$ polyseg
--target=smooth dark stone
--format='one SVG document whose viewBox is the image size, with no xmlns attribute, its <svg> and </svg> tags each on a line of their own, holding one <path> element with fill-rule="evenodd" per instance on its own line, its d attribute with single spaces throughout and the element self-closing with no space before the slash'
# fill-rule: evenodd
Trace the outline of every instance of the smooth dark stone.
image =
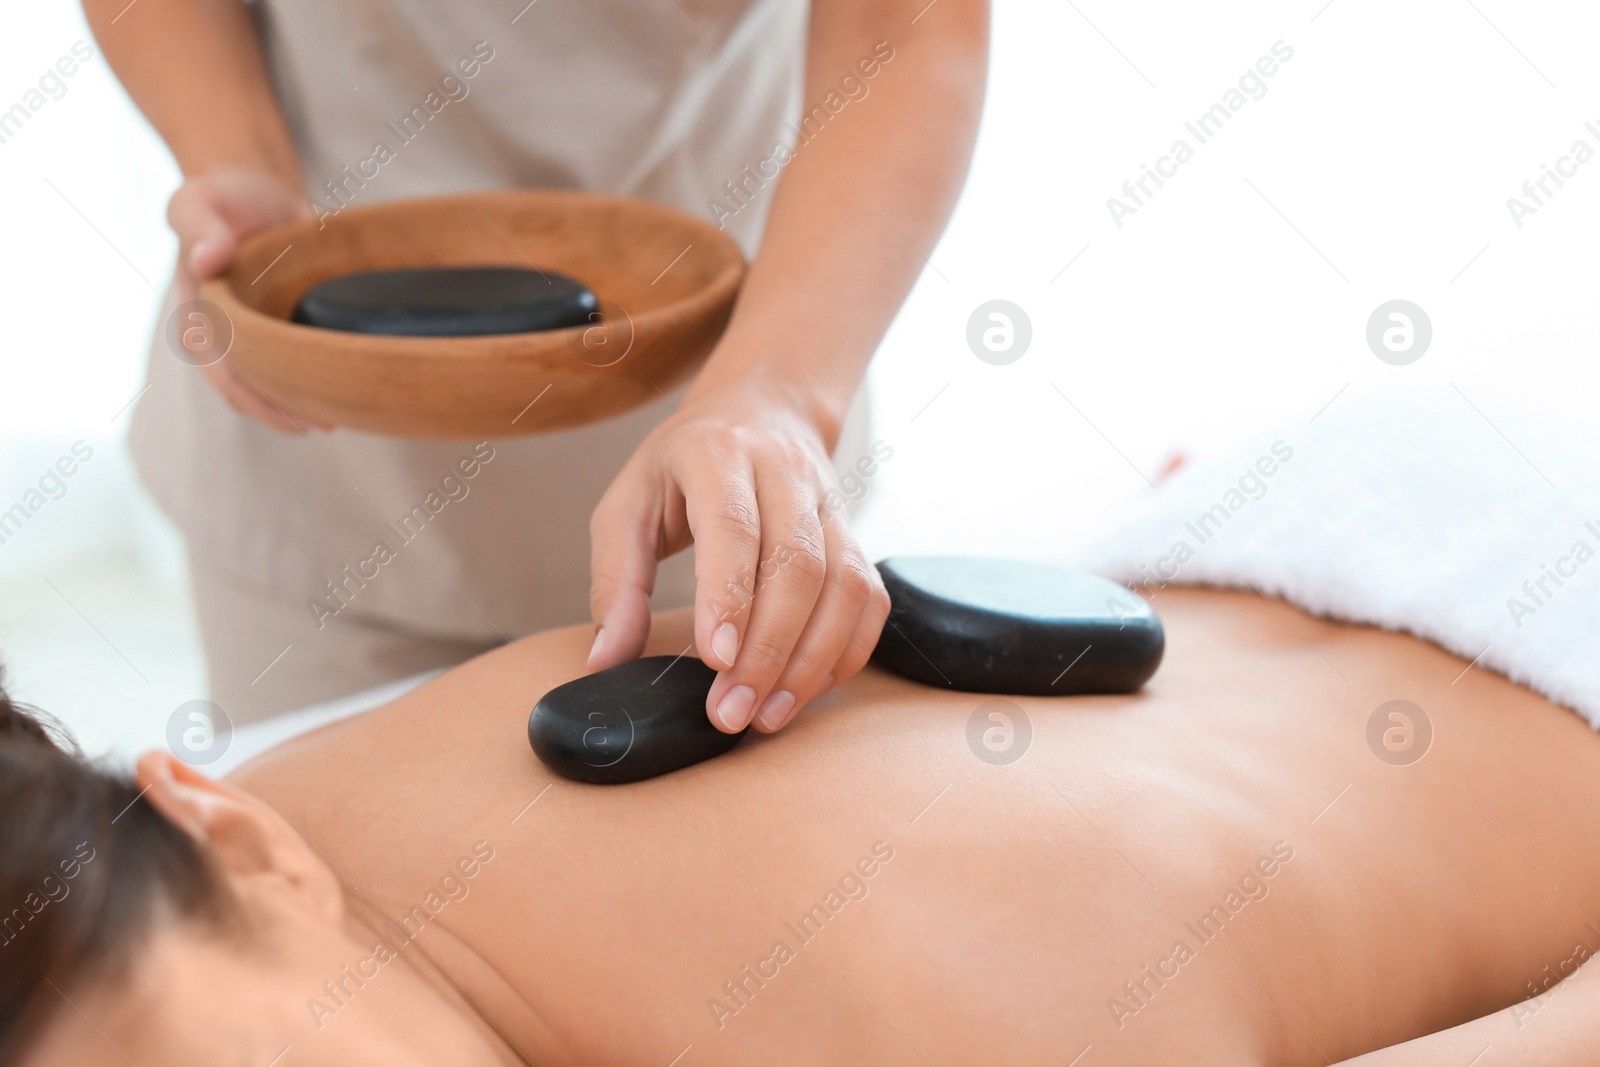
<svg viewBox="0 0 1600 1067">
<path fill-rule="evenodd" d="M 468 336 L 519 333 L 566 328 L 590 323 L 598 305 L 594 293 L 577 280 L 552 272 L 503 267 L 443 267 L 371 271 L 334 278 L 316 285 L 301 298 L 291 318 L 297 323 L 340 331 L 397 336 Z"/>
<path fill-rule="evenodd" d="M 717 673 L 695 657 L 652 656 L 627 663 L 554 687 L 537 703 L 529 719 L 528 736 L 535 754 L 553 771 L 573 780 L 603 784 L 632 782 L 654 777 L 712 758 L 735 747 L 747 731 L 730 735 L 717 730 L 709 721 L 704 703 Z"/>
<path fill-rule="evenodd" d="M 893 604 L 872 661 L 913 681 L 965 691 L 1021 695 L 1058 695 L 1134 692 L 1155 673 L 1164 651 L 1164 633 L 1156 613 L 1141 597 L 1120 585 L 1090 573 L 1025 562 L 977 557 L 910 556 L 889 558 L 877 564 Z"/>
</svg>

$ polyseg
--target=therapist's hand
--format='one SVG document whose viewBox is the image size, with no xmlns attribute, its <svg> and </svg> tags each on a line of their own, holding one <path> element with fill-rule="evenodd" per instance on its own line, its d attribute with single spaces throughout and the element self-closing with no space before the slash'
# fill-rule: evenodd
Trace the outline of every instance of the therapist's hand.
<svg viewBox="0 0 1600 1067">
<path fill-rule="evenodd" d="M 696 547 L 695 647 L 701 659 L 720 672 L 708 696 L 707 713 L 718 728 L 732 733 L 752 724 L 760 732 L 778 731 L 812 698 L 857 673 L 866 664 L 886 618 L 889 600 L 880 578 L 846 525 L 836 479 L 821 433 L 782 392 L 741 384 L 686 398 L 678 413 L 648 436 L 608 489 L 592 518 L 592 615 L 599 628 L 588 664 L 595 671 L 640 656 L 650 627 L 649 600 L 659 561 L 694 543 Z"/>
<path fill-rule="evenodd" d="M 178 284 L 181 301 L 199 299 L 201 281 L 219 276 L 232 266 L 241 240 L 260 230 L 310 215 L 302 196 L 281 181 L 261 171 L 230 167 L 189 178 L 169 201 L 168 220 L 179 240 Z M 201 368 L 206 377 L 236 411 L 276 431 L 291 432 L 331 427 L 284 411 L 242 378 L 224 358 Z"/>
<path fill-rule="evenodd" d="M 648 602 L 659 561 L 693 542 L 696 552 L 695 648 L 719 672 L 706 703 L 712 722 L 724 730 L 778 730 L 815 695 L 855 674 L 867 660 L 887 618 L 888 595 L 844 523 L 828 452 L 875 349 L 938 239 L 964 178 L 983 98 L 989 17 L 987 0 L 811 0 L 804 100 L 851 98 L 822 135 L 795 147 L 775 183 L 758 192 L 770 198 L 768 218 L 726 330 L 677 413 L 647 438 L 608 489 L 592 520 L 592 615 L 599 628 L 589 666 L 599 670 L 639 655 L 649 627 Z M 720 206 L 730 216 L 749 205 L 737 198 Z"/>
</svg>

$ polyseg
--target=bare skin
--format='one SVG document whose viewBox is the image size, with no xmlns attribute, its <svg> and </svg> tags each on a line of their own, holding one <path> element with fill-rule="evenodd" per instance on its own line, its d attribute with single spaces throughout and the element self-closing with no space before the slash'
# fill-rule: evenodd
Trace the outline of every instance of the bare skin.
<svg viewBox="0 0 1600 1067">
<path fill-rule="evenodd" d="M 1156 601 L 1168 629 L 1168 659 L 1144 693 L 1128 697 L 1014 700 L 1032 726 L 1026 754 L 1005 766 L 980 761 L 968 741 L 968 720 L 986 697 L 922 688 L 871 669 L 813 703 L 780 737 L 752 736 L 730 755 L 649 783 L 593 788 L 551 776 L 525 743 L 527 711 L 549 686 L 582 674 L 590 633 L 579 627 L 531 637 L 473 661 L 385 708 L 281 747 L 219 785 L 162 756 L 141 764 L 149 800 L 208 841 L 261 908 L 286 916 L 272 946 L 223 951 L 178 928 L 158 936 L 140 984 L 153 1008 L 134 1013 L 129 996 L 105 989 L 76 1002 L 103 1034 L 64 1011 L 35 1062 L 122 1063 L 110 1041 L 187 1063 L 161 1028 L 200 1030 L 181 998 L 213 978 L 204 1027 L 291 1063 L 428 1062 L 421 1050 L 449 1038 L 454 1063 L 678 1063 L 1070 1063 L 1324 1064 L 1392 1045 L 1373 1065 L 1477 1063 L 1569 1064 L 1600 1042 L 1600 985 L 1592 968 L 1514 1011 L 1545 967 L 1566 974 L 1577 944 L 1600 945 L 1600 743 L 1574 714 L 1407 635 L 1328 623 L 1252 594 L 1173 590 Z M 397 920 L 462 862 L 489 847 L 494 853 L 378 976 L 336 1001 L 320 985 L 370 953 L 382 918 Z M 1426 756 L 1408 766 L 1381 762 L 1367 746 L 1368 717 L 1396 697 L 1421 705 L 1434 730 Z M 651 652 L 676 652 L 688 642 L 692 620 L 684 613 L 657 619 Z M 806 939 L 792 927 L 833 889 L 840 906 Z M 360 1053 L 364 1034 L 413 1051 L 417 1059 Z M 1221 932 L 1193 928 L 1221 905 Z M 738 1002 L 723 983 L 746 983 Z"/>
</svg>

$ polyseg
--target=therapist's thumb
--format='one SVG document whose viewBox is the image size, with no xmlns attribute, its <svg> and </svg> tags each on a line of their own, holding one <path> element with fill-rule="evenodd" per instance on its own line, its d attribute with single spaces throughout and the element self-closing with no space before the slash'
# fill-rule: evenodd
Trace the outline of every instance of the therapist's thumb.
<svg viewBox="0 0 1600 1067">
<path fill-rule="evenodd" d="M 185 299 L 196 298 L 200 281 L 220 275 L 233 264 L 240 240 L 262 229 L 308 215 L 310 210 L 289 186 L 272 175 L 244 168 L 230 168 L 198 175 L 186 181 L 173 196 L 168 207 L 168 221 L 179 240 L 179 283 Z"/>
<path fill-rule="evenodd" d="M 237 240 L 231 227 L 215 203 L 209 191 L 195 183 L 187 183 L 174 194 L 168 208 L 168 220 L 179 242 L 179 281 L 182 299 L 191 300 L 197 298 L 199 283 L 226 270 L 232 264 L 237 248 Z"/>
<path fill-rule="evenodd" d="M 653 591 L 658 562 L 656 548 L 660 538 L 651 517 L 658 511 L 647 502 L 625 492 L 619 494 L 620 479 L 602 500 L 591 518 L 591 614 L 597 630 L 587 663 L 589 671 L 599 671 L 639 657 L 643 651 L 651 626 L 649 596 Z"/>
</svg>

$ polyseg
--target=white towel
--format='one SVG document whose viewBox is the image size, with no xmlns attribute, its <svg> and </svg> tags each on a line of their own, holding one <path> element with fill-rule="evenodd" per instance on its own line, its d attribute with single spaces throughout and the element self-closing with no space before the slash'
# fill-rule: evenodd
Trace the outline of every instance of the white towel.
<svg viewBox="0 0 1600 1067">
<path fill-rule="evenodd" d="M 1122 527 L 1072 561 L 1134 586 L 1159 589 L 1161 582 L 1258 588 L 1320 615 L 1415 633 L 1575 709 L 1600 728 L 1600 432 L 1563 417 L 1511 407 L 1493 395 L 1445 385 L 1396 393 L 1340 396 L 1319 415 L 1286 424 L 1234 454 L 1190 465 L 1137 504 Z"/>
</svg>

